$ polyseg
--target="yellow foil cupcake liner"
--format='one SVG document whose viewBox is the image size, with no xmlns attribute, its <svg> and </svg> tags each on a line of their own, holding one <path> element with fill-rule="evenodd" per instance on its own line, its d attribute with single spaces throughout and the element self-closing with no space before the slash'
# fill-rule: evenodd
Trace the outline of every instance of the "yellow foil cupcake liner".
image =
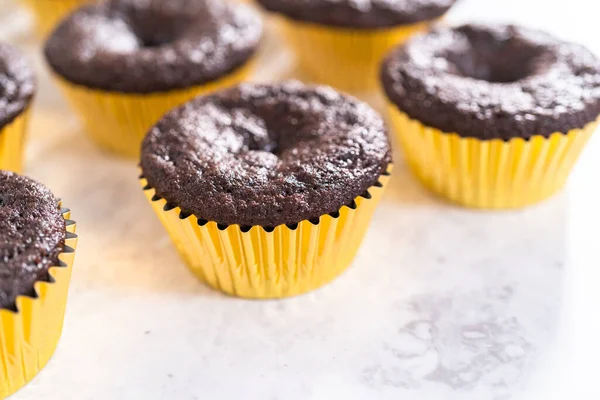
<svg viewBox="0 0 600 400">
<path fill-rule="evenodd" d="M 356 198 L 350 206 L 343 206 L 338 212 L 322 216 L 318 220 L 304 221 L 294 225 L 282 225 L 272 228 L 264 228 L 260 226 L 244 227 L 237 225 L 223 226 L 211 221 L 198 220 L 194 215 L 183 215 L 180 208 L 168 205 L 166 200 L 155 195 L 155 190 L 147 185 L 147 181 L 142 176 L 141 181 L 146 195 L 181 255 L 193 273 L 210 286 L 230 295 L 247 298 L 281 298 L 305 293 L 320 287 L 336 278 L 351 264 L 367 230 L 373 213 L 389 178 L 387 173 L 363 195 Z"/>
<path fill-rule="evenodd" d="M 390 105 L 389 109 L 392 123 L 403 148 L 408 165 L 423 184 L 432 191 L 451 201 L 467 207 L 491 209 L 506 209 L 523 207 L 537 203 L 550 197 L 564 187 L 571 171 L 586 143 L 598 125 L 598 120 L 581 129 L 577 129 L 564 133 L 555 133 L 548 138 L 538 135 L 528 140 L 516 138 L 509 141 L 495 140 L 480 140 L 473 138 L 464 138 L 454 133 L 447 133 L 424 125 L 398 110 L 395 105 Z"/>
<path fill-rule="evenodd" d="M 59 255 L 60 265 L 49 269 L 52 282 L 38 282 L 34 285 L 36 297 L 20 296 L 16 300 L 17 312 L 4 309 L 0 309 L 0 399 L 4 399 L 21 388 L 35 377 L 38 373 L 47 363 L 53 354 L 60 338 L 62 330 L 68 291 L 77 240 L 75 233 L 75 223 L 69 220 L 71 211 L 63 209 L 63 213 L 66 223 L 67 235 L 64 252 Z"/>
<path fill-rule="evenodd" d="M 295 51 L 301 72 L 309 79 L 318 83 L 330 85 L 342 90 L 353 93 L 375 91 L 379 89 L 379 69 L 381 61 L 390 50 L 415 34 L 428 29 L 432 21 L 385 29 L 356 29 L 332 27 L 321 25 L 295 21 L 280 17 L 280 23 L 284 35 Z"/>
<path fill-rule="evenodd" d="M 17 118 L 7 125 L 0 129 L 0 170 L 7 170 L 15 172 L 21 172 L 23 169 L 23 163 L 27 131 L 27 127 L 29 112 L 27 111 L 17 117 Z"/>
<path fill-rule="evenodd" d="M 86 126 L 86 131 L 96 144 L 105 150 L 125 156 L 139 158 L 141 143 L 150 127 L 162 117 L 169 110 L 201 95 L 242 82 L 251 74 L 254 62 L 250 62 L 223 78 L 208 83 L 187 89 L 147 94 L 130 94 L 90 89 L 83 86 L 73 84 L 57 76 L 60 86 L 71 105 L 81 116 Z"/>
<path fill-rule="evenodd" d="M 37 28 L 41 35 L 45 35 L 51 32 L 63 18 L 76 8 L 87 2 L 89 0 L 20 0 L 31 10 L 32 10 L 36 18 Z"/>
</svg>

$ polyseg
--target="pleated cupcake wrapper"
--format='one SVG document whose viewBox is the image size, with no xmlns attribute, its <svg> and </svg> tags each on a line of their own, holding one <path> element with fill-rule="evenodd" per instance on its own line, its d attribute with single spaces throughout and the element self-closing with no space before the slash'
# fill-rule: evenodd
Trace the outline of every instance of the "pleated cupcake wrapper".
<svg viewBox="0 0 600 400">
<path fill-rule="evenodd" d="M 25 111 L 9 124 L 0 129 L 0 170 L 8 170 L 16 172 L 21 172 L 23 169 L 23 164 L 27 131 L 27 126 L 29 118 L 29 111 Z"/>
<path fill-rule="evenodd" d="M 35 13 L 36 21 L 36 27 L 39 33 L 43 36 L 45 36 L 51 32 L 63 18 L 76 8 L 88 2 L 88 0 L 20 0 Z"/>
<path fill-rule="evenodd" d="M 222 78 L 205 84 L 182 90 L 178 90 L 148 94 L 129 94 L 91 89 L 78 85 L 73 84 L 60 77 L 56 76 L 62 90 L 73 108 L 79 113 L 86 125 L 86 131 L 89 135 L 101 148 L 124 156 L 139 158 L 141 143 L 151 126 L 155 123 L 169 110 L 201 95 L 242 82 L 251 74 L 255 62 L 251 61 L 242 67 Z"/>
<path fill-rule="evenodd" d="M 317 83 L 326 84 L 351 93 L 359 93 L 379 90 L 379 69 L 381 61 L 390 50 L 415 34 L 425 30 L 435 21 L 421 23 L 386 29 L 356 29 L 332 27 L 295 21 L 285 18 L 279 17 L 280 24 L 284 35 L 295 51 L 301 71 L 307 78 Z"/>
<path fill-rule="evenodd" d="M 451 201 L 467 207 L 491 209 L 506 209 L 524 207 L 545 200 L 563 188 L 571 171 L 588 140 L 598 125 L 598 120 L 581 129 L 572 130 L 567 133 L 554 133 L 549 138 L 539 135 L 527 140 L 516 138 L 508 141 L 465 138 L 453 133 L 447 133 L 424 125 L 403 113 L 393 104 L 389 108 L 392 123 L 403 148 L 409 166 L 426 187 L 441 196 Z"/>
<path fill-rule="evenodd" d="M 34 288 L 36 296 L 19 296 L 16 301 L 17 312 L 4 309 L 0 309 L 0 399 L 4 399 L 21 388 L 35 377 L 38 373 L 47 363 L 53 354 L 61 336 L 71 272 L 77 243 L 75 232 L 76 224 L 70 220 L 70 212 L 67 208 L 62 210 L 66 223 L 67 236 L 63 253 L 59 255 L 60 265 L 49 268 L 50 282 L 36 282 Z"/>
<path fill-rule="evenodd" d="M 280 225 L 273 228 L 265 228 L 260 226 L 244 227 L 237 225 L 223 226 L 211 221 L 199 220 L 193 215 L 184 215 L 180 208 L 169 205 L 165 199 L 158 197 L 142 176 L 141 181 L 145 193 L 181 255 L 193 273 L 210 286 L 230 295 L 247 298 L 281 298 L 305 293 L 332 281 L 350 265 L 368 228 L 371 218 L 389 178 L 390 166 L 386 175 L 381 176 L 376 185 L 354 200 L 351 205 L 342 207 L 338 212 L 322 216 L 317 220 L 306 220 L 294 225 Z"/>
</svg>

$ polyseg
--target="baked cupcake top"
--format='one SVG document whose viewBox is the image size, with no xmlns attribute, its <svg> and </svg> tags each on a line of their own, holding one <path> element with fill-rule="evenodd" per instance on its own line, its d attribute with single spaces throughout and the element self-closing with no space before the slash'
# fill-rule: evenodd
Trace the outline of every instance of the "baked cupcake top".
<svg viewBox="0 0 600 400">
<path fill-rule="evenodd" d="M 207 96 L 198 98 L 170 112 L 152 128 L 143 143 L 141 164 L 143 175 L 159 196 L 166 199 L 170 205 L 179 206 L 185 214 L 193 214 L 199 219 L 230 225 L 274 227 L 281 224 L 294 224 L 337 211 L 376 184 L 391 161 L 391 152 L 386 129 L 381 117 L 366 104 L 323 86 L 317 87 L 305 86 L 297 81 L 273 85 L 245 84 Z"/>
<path fill-rule="evenodd" d="M 24 57 L 21 53 L 9 45 L 0 42 L 0 128 L 9 124 L 29 106 L 35 92 L 35 80 L 33 71 Z"/>
<path fill-rule="evenodd" d="M 266 9 L 296 20 L 331 26 L 351 28 L 383 28 L 416 23 L 436 19 L 445 14 L 457 0 L 256 0 Z"/>
<path fill-rule="evenodd" d="M 65 222 L 60 210 L 58 201 L 46 187 L 30 179 L 10 172 L 0 171 L 0 308 L 14 309 L 17 296 L 34 294 L 34 284 L 38 281 L 49 281 L 49 267 L 59 265 L 58 255 L 63 251 L 66 235 Z"/>
<path fill-rule="evenodd" d="M 262 23 L 257 12 L 245 5 L 230 1 L 214 0 L 110 0 L 104 3 L 82 7 L 66 18 L 50 36 L 44 49 L 47 60 L 56 73 L 71 82 L 91 88 L 128 93 L 143 93 L 160 92 L 200 85 L 220 78 L 246 63 L 255 53 L 262 35 Z"/>
<path fill-rule="evenodd" d="M 382 81 L 388 97 L 400 110 L 426 125 L 465 137 L 508 140 L 515 137 L 528 138 L 535 135 L 549 136 L 557 132 L 566 133 L 573 129 L 582 128 L 600 115 L 600 61 L 581 45 L 561 41 L 545 33 L 509 25 L 484 26 L 480 25 L 465 25 L 453 28 L 441 27 L 427 34 L 415 37 L 391 53 L 384 62 L 382 69 Z"/>
</svg>

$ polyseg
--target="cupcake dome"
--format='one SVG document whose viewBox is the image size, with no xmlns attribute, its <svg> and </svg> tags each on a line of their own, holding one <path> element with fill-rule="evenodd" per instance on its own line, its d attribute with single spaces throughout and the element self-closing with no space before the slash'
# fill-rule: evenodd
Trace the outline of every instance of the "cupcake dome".
<svg viewBox="0 0 600 400">
<path fill-rule="evenodd" d="M 195 100 L 169 113 L 150 131 L 143 144 L 141 165 L 144 175 L 160 196 L 199 218 L 224 224 L 273 226 L 296 223 L 336 211 L 375 184 L 392 159 L 386 129 L 380 116 L 365 104 L 326 87 L 307 87 L 295 81 L 278 85 L 244 85 Z"/>
<path fill-rule="evenodd" d="M 513 137 L 529 138 L 534 135 L 548 136 L 556 132 L 564 132 L 583 127 L 597 118 L 600 113 L 600 60 L 581 45 L 561 41 L 545 33 L 511 25 L 503 26 L 466 25 L 453 28 L 439 28 L 426 35 L 418 37 L 391 53 L 384 63 L 382 70 L 382 80 L 389 99 L 403 112 L 429 126 L 468 137 L 508 140 Z"/>
</svg>

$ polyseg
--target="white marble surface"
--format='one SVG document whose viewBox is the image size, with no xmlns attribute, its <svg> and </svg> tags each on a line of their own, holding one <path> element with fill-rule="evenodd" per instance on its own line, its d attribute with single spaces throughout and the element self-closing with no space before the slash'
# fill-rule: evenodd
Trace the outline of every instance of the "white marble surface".
<svg viewBox="0 0 600 400">
<path fill-rule="evenodd" d="M 49 185 L 72 209 L 79 226 L 80 239 L 64 335 L 54 359 L 34 381 L 12 398 L 16 400 L 195 399 L 251 400 L 392 399 L 414 400 L 463 399 L 599 399 L 600 387 L 597 381 L 600 347 L 598 246 L 600 137 L 593 139 L 574 175 L 567 192 L 542 205 L 518 212 L 486 213 L 463 210 L 442 203 L 425 192 L 398 162 L 392 182 L 354 266 L 335 283 L 308 295 L 283 301 L 246 301 L 225 297 L 197 282 L 183 266 L 137 185 L 135 164 L 102 154 L 83 136 L 79 124 L 49 81 L 24 14 L 15 11 L 13 0 L 0 0 L 0 39 L 7 39 L 28 50 L 37 61 L 40 78 L 40 93 L 35 106 L 27 173 Z M 476 19 L 515 21 L 547 29 L 600 51 L 597 2 L 589 0 L 464 0 L 451 14 L 449 21 Z M 292 65 L 288 56 L 272 39 L 265 50 L 269 57 L 257 79 L 287 76 Z"/>
</svg>

